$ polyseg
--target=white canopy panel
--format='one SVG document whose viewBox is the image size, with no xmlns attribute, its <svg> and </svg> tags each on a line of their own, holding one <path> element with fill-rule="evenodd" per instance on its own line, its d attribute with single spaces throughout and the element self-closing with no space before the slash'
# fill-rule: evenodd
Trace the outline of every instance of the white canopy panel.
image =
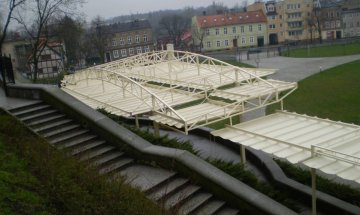
<svg viewBox="0 0 360 215">
<path fill-rule="evenodd" d="M 274 73 L 276 71 L 272 69 L 254 68 L 242 68 L 237 71 L 238 74 L 235 74 L 235 70 L 233 66 L 223 65 L 212 65 L 204 64 L 198 65 L 180 61 L 173 62 L 164 62 L 146 66 L 137 66 L 129 68 L 120 68 L 119 71 L 115 70 L 117 72 L 121 72 L 130 77 L 136 79 L 180 86 L 205 90 L 206 89 L 215 88 L 236 82 L 242 82 L 247 81 L 253 78 L 252 75 L 259 77 L 264 77 Z"/>
<path fill-rule="evenodd" d="M 124 89 L 123 87 L 98 80 L 90 79 L 85 81 L 79 82 L 75 85 L 68 85 L 61 89 L 93 108 L 104 108 L 114 114 L 122 116 L 128 116 L 145 113 L 149 112 L 153 110 L 151 95 L 147 95 L 139 89 L 134 89 L 134 86 L 132 90 Z M 174 89 L 164 88 L 157 86 L 147 85 L 146 89 L 155 94 L 169 105 L 173 106 L 184 103 L 193 101 L 204 97 L 197 94 L 193 94 L 183 91 Z"/>
<path fill-rule="evenodd" d="M 267 80 L 267 82 L 254 82 L 251 84 L 246 84 L 228 89 L 224 90 L 217 90 L 211 93 L 211 96 L 215 96 L 232 100 L 239 101 L 243 101 L 251 99 L 268 95 L 273 93 L 277 93 L 289 90 L 294 89 L 297 87 L 297 83 L 293 83 L 280 81 L 276 80 Z"/>
<path fill-rule="evenodd" d="M 275 157 L 287 159 L 289 162 L 294 163 L 302 162 L 307 166 L 318 169 L 329 174 L 335 174 L 343 178 L 360 182 L 360 126 L 311 117 L 282 111 L 274 114 L 243 123 L 242 123 L 212 132 L 213 136 L 218 136 L 261 151 L 274 155 Z"/>
</svg>

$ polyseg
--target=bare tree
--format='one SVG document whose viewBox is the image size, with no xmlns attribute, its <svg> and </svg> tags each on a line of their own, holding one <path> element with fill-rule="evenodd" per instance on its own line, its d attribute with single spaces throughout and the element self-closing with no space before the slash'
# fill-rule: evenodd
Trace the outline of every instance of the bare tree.
<svg viewBox="0 0 360 215">
<path fill-rule="evenodd" d="M 1 29 L 0 36 L 0 57 L 2 54 L 2 47 L 3 43 L 5 40 L 7 32 L 8 27 L 11 21 L 14 17 L 13 18 L 13 13 L 17 7 L 23 4 L 27 0 L 8 0 L 6 1 L 0 1 L 0 3 L 5 4 L 8 6 L 7 16 L 6 16 L 4 24 L 0 25 Z"/>
<path fill-rule="evenodd" d="M 77 64 L 79 59 L 80 59 L 80 43 L 81 37 L 84 32 L 83 22 L 72 18 L 71 17 L 66 15 L 59 20 L 57 20 L 53 30 L 54 34 L 65 43 L 65 53 L 67 61 L 67 67 L 76 65 Z"/>
<path fill-rule="evenodd" d="M 45 44 L 48 36 L 47 27 L 53 18 L 57 16 L 71 15 L 75 14 L 76 6 L 83 3 L 83 0 L 35 0 L 26 5 L 26 7 L 31 13 L 32 21 L 31 23 L 25 21 L 25 17 L 20 14 L 18 16 L 18 22 L 23 25 L 24 28 L 31 38 L 33 47 L 31 60 L 30 64 L 32 65 L 33 71 L 33 79 L 36 83 L 38 76 L 39 71 L 38 66 L 42 51 L 45 46 L 41 46 L 41 42 L 45 40 Z"/>
<path fill-rule="evenodd" d="M 321 27 L 322 21 L 321 6 L 319 1 L 316 1 L 313 7 L 312 13 L 311 14 L 312 24 L 312 28 L 318 31 L 319 41 L 321 44 L 322 42 L 322 35 L 321 33 L 322 29 L 322 25 Z"/>
<path fill-rule="evenodd" d="M 175 15 L 171 15 L 163 16 L 160 21 L 160 27 L 165 30 L 167 34 L 174 44 L 175 48 L 179 45 L 181 36 L 189 27 L 190 20 L 187 19 L 180 15 L 179 15 L 173 14 Z"/>
<path fill-rule="evenodd" d="M 199 51 L 202 52 L 203 45 L 203 41 L 206 33 L 206 28 L 199 26 L 197 26 L 194 22 L 192 25 L 192 36 L 194 41 L 194 45 L 197 45 L 199 47 Z M 195 44 L 195 39 L 197 43 L 198 41 L 198 44 Z"/>
<path fill-rule="evenodd" d="M 106 42 L 105 34 L 106 26 L 104 26 L 104 22 L 105 22 L 103 18 L 99 16 L 96 16 L 91 22 L 91 26 L 87 35 L 89 41 L 86 45 L 91 49 L 93 48 L 96 50 L 96 54 L 100 61 L 100 63 L 104 63 L 105 48 Z"/>
</svg>

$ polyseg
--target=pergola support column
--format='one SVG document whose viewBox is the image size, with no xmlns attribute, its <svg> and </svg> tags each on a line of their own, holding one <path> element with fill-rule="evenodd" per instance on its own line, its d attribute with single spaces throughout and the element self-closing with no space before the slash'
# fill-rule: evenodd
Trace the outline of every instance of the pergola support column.
<svg viewBox="0 0 360 215">
<path fill-rule="evenodd" d="M 246 157 L 245 146 L 244 145 L 240 145 L 240 152 L 241 162 L 244 166 L 246 163 Z"/>
<path fill-rule="evenodd" d="M 316 201 L 317 198 L 316 193 L 316 170 L 315 168 L 311 168 L 311 172 L 312 184 L 312 215 L 316 215 L 317 214 Z"/>
<path fill-rule="evenodd" d="M 161 136 L 160 135 L 159 128 L 159 124 L 157 122 L 153 121 L 154 135 L 157 137 Z"/>
<path fill-rule="evenodd" d="M 141 128 L 140 127 L 139 122 L 138 115 L 135 115 L 135 124 L 137 129 Z"/>
</svg>

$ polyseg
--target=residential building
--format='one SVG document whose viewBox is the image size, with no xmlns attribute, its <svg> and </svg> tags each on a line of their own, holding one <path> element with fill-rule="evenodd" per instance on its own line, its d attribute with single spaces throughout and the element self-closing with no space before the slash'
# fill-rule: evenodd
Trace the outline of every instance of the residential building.
<svg viewBox="0 0 360 215">
<path fill-rule="evenodd" d="M 309 21 L 311 18 L 313 7 L 313 0 L 289 0 L 277 1 L 271 0 L 266 2 L 258 1 L 248 6 L 246 10 L 251 11 L 262 9 L 265 15 L 266 13 L 267 21 L 267 27 L 269 44 L 276 44 L 280 43 L 297 41 L 310 39 L 315 33 L 309 31 Z"/>
<path fill-rule="evenodd" d="M 283 20 L 283 24 L 285 28 L 284 36 L 286 42 L 290 42 L 304 40 L 310 40 L 315 37 L 316 37 L 314 31 L 310 29 L 309 24 L 312 19 L 313 7 L 313 0 L 285 0 L 278 3 L 278 7 L 279 11 L 282 16 Z"/>
<path fill-rule="evenodd" d="M 267 21 L 263 11 L 260 10 L 254 11 L 235 13 L 228 13 L 219 15 L 203 16 L 195 16 L 192 20 L 192 33 L 195 45 L 201 45 L 203 51 L 207 51 L 229 49 L 236 47 L 255 47 L 268 45 L 267 28 Z"/>
<path fill-rule="evenodd" d="M 105 62 L 109 62 L 115 60 L 147 52 L 153 51 L 154 49 L 152 30 L 150 23 L 146 20 L 136 20 L 131 22 L 111 24 L 113 25 L 102 26 L 102 30 L 104 34 L 105 40 Z"/>
<path fill-rule="evenodd" d="M 39 43 L 39 47 L 38 49 L 40 53 L 38 53 L 39 58 L 37 66 L 38 68 L 38 78 L 42 78 L 55 77 L 64 70 L 65 61 L 66 61 L 64 53 L 65 49 L 64 44 L 61 42 L 42 38 Z M 2 51 L 4 55 L 12 57 L 11 58 L 14 70 L 16 75 L 20 74 L 26 77 L 31 78 L 33 77 L 34 70 L 32 62 L 33 62 L 32 49 L 33 51 L 33 44 L 28 40 L 19 38 L 15 40 L 8 40 L 4 42 Z"/>
<path fill-rule="evenodd" d="M 39 46 L 39 54 L 36 55 L 40 56 L 37 64 L 38 70 L 38 79 L 45 78 L 50 78 L 57 77 L 60 73 L 64 71 L 65 61 L 66 61 L 64 53 L 64 46 L 62 42 L 56 41 L 49 41 L 44 38 L 40 39 Z M 28 58 L 28 63 L 30 67 L 30 73 L 26 74 L 29 76 L 34 74 L 33 55 Z"/>
<path fill-rule="evenodd" d="M 342 13 L 342 19 L 343 31 L 344 37 L 351 37 L 360 36 L 360 8 L 356 8 L 352 9 L 344 10 Z"/>
<path fill-rule="evenodd" d="M 321 35 L 323 39 L 329 40 L 338 39 L 342 38 L 342 14 L 342 4 L 340 1 L 324 0 L 319 0 L 320 13 L 321 27 Z"/>
</svg>

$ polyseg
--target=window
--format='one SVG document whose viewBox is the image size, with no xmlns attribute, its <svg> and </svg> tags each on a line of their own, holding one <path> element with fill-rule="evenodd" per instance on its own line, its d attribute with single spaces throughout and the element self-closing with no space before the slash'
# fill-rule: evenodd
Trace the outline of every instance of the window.
<svg viewBox="0 0 360 215">
<path fill-rule="evenodd" d="M 43 54 L 45 55 L 41 55 L 41 61 L 46 61 L 51 60 L 51 55 L 49 54 Z"/>
<path fill-rule="evenodd" d="M 127 56 L 126 49 L 122 49 L 121 51 L 121 55 L 122 57 L 126 57 Z"/>
<path fill-rule="evenodd" d="M 113 39 L 112 42 L 112 46 L 116 46 L 117 44 L 116 39 Z"/>
<path fill-rule="evenodd" d="M 120 38 L 120 45 L 124 45 L 125 44 L 124 39 L 125 38 Z"/>
<path fill-rule="evenodd" d="M 282 15 L 279 15 L 279 18 L 282 19 Z"/>
<path fill-rule="evenodd" d="M 227 34 L 227 28 L 224 28 L 224 34 Z"/>
<path fill-rule="evenodd" d="M 145 42 L 149 41 L 148 40 L 146 32 L 143 37 L 143 41 Z"/>
<path fill-rule="evenodd" d="M 131 44 L 132 42 L 132 37 L 130 36 L 128 36 L 128 44 Z"/>
<path fill-rule="evenodd" d="M 58 72 L 58 68 L 59 67 L 56 66 L 52 67 L 52 72 Z"/>
<path fill-rule="evenodd" d="M 211 42 L 209 40 L 207 43 L 207 47 L 210 48 L 211 46 Z"/>
<path fill-rule="evenodd" d="M 221 42 L 219 41 L 217 41 L 216 45 L 217 43 L 217 47 L 220 47 L 221 46 Z"/>
<path fill-rule="evenodd" d="M 250 43 L 254 43 L 254 37 L 250 37 Z"/>
<path fill-rule="evenodd" d="M 141 54 L 142 52 L 142 48 L 141 47 L 137 47 L 136 50 L 137 54 Z"/>
<path fill-rule="evenodd" d="M 134 55 L 134 49 L 133 48 L 129 48 L 129 53 L 130 57 L 132 55 Z"/>
<path fill-rule="evenodd" d="M 236 32 L 236 27 L 233 27 L 232 30 L 233 34 L 237 33 Z"/>
<path fill-rule="evenodd" d="M 246 38 L 244 37 L 241 38 L 241 43 L 244 44 L 246 44 Z"/>
<path fill-rule="evenodd" d="M 149 46 L 144 46 L 144 51 L 145 53 L 150 52 L 150 50 Z"/>
<path fill-rule="evenodd" d="M 210 34 L 210 29 L 206 29 L 206 35 L 209 36 Z"/>
<path fill-rule="evenodd" d="M 275 29 L 275 27 L 276 29 L 275 24 L 270 24 L 269 27 L 269 29 Z"/>
<path fill-rule="evenodd" d="M 138 43 L 140 42 L 140 38 L 139 35 L 136 35 L 135 38 L 135 42 Z"/>
<path fill-rule="evenodd" d="M 229 41 L 227 40 L 225 40 L 224 43 L 225 46 L 229 46 Z"/>
<path fill-rule="evenodd" d="M 219 29 L 217 29 L 219 28 L 215 29 L 215 34 L 218 35 L 219 35 Z"/>
<path fill-rule="evenodd" d="M 262 25 L 260 23 L 258 26 L 258 31 L 261 31 L 262 29 Z"/>
<path fill-rule="evenodd" d="M 252 25 L 249 25 L 249 32 L 252 32 Z"/>
<path fill-rule="evenodd" d="M 272 19 L 274 20 L 276 17 L 276 15 L 272 15 L 271 18 Z"/>
<path fill-rule="evenodd" d="M 119 53 L 118 50 L 114 50 L 113 53 L 114 58 L 118 58 L 119 57 Z"/>
<path fill-rule="evenodd" d="M 244 26 L 240 26 L 241 33 L 244 33 Z"/>
</svg>

